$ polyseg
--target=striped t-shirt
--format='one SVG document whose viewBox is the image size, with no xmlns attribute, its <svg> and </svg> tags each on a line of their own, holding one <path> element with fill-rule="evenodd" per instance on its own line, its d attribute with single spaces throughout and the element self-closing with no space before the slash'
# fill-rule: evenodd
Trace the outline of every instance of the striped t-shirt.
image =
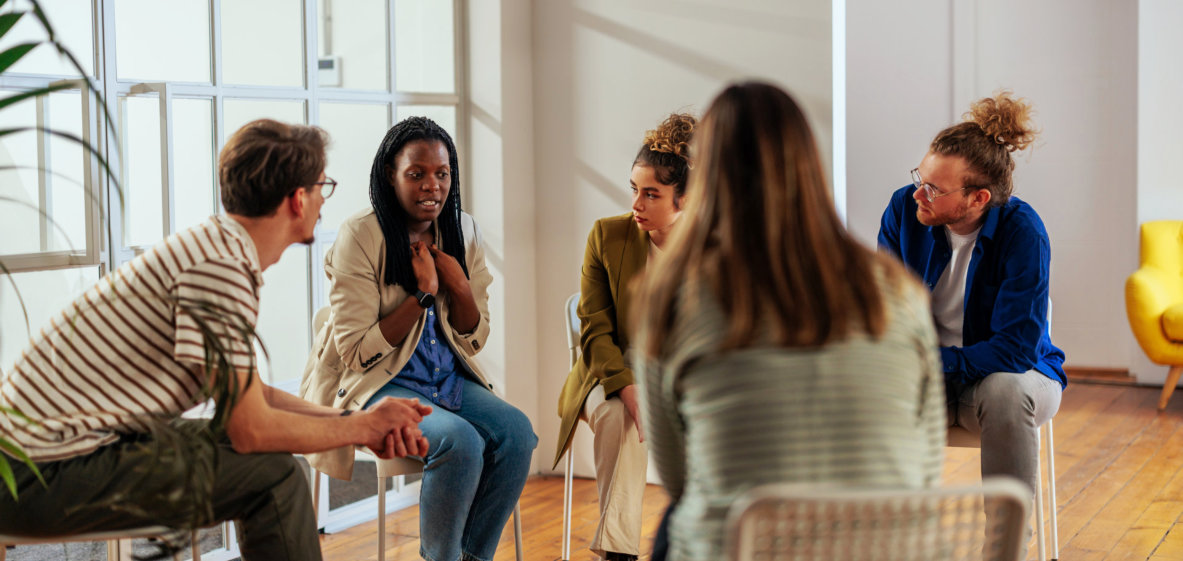
<svg viewBox="0 0 1183 561">
<path fill-rule="evenodd" d="M 234 369 L 248 370 L 254 367 L 253 346 L 244 333 L 253 332 L 258 310 L 258 292 L 263 280 L 254 241 L 240 224 L 227 216 L 215 216 L 199 225 L 173 235 L 100 280 L 35 333 L 13 368 L 0 376 L 0 408 L 18 411 L 35 423 L 3 410 L 0 414 L 0 434 L 19 445 L 34 461 L 53 461 L 86 454 L 116 440 L 120 433 L 146 432 L 145 416 L 174 417 L 195 404 L 204 379 L 202 366 L 206 361 L 206 333 L 211 343 L 219 342 Z"/>
</svg>

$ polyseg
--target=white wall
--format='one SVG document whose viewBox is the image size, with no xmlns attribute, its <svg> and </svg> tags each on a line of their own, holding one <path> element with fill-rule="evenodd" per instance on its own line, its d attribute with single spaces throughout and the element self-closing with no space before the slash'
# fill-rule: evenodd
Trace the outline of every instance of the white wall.
<svg viewBox="0 0 1183 561">
<path fill-rule="evenodd" d="M 533 3 L 534 120 L 536 265 L 538 412 L 535 428 L 541 439 L 536 456 L 536 467 L 548 472 L 555 450 L 558 428 L 557 397 L 570 365 L 561 310 L 567 297 L 579 289 L 579 273 L 588 232 L 596 218 L 623 213 L 629 210 L 628 173 L 643 134 L 671 111 L 688 110 L 700 114 L 715 93 L 731 80 L 754 77 L 780 84 L 790 90 L 806 110 L 828 164 L 830 159 L 831 65 L 831 9 L 829 1 L 783 2 L 752 0 L 697 2 L 656 2 L 553 0 Z M 579 473 L 589 473 L 591 455 L 585 427 L 578 442 Z M 505 199 L 505 205 L 530 205 L 529 199 Z"/>
<path fill-rule="evenodd" d="M 1183 75 L 1179 71 L 1179 58 L 1183 50 L 1183 34 L 1178 33 L 1178 24 L 1183 21 L 1183 4 L 1174 0 L 1140 0 L 1138 28 L 1137 126 L 1137 165 L 1136 184 L 1138 225 L 1149 220 L 1183 219 L 1183 136 L 1178 132 L 1183 123 Z M 1138 374 L 1139 380 L 1160 383 L 1165 379 L 1167 367 L 1155 365 L 1148 360 L 1137 345 L 1131 347 L 1131 370 Z M 1138 248 L 1136 239 L 1133 248 L 1135 255 Z"/>
<path fill-rule="evenodd" d="M 470 138 L 467 154 L 469 177 L 460 179 L 467 186 L 465 208 L 472 212 L 484 235 L 487 264 L 496 279 L 490 289 L 491 336 L 477 359 L 509 401 L 526 413 L 537 427 L 539 421 L 537 373 L 538 337 L 535 321 L 537 307 L 535 269 L 534 145 L 533 133 L 530 0 L 481 0 L 468 3 L 467 74 L 470 97 L 464 109 Z"/>
<path fill-rule="evenodd" d="M 1136 349 L 1124 312 L 1124 279 L 1137 267 L 1136 209 L 1139 203 L 1135 182 L 1137 126 L 1138 5 L 1104 0 L 1025 2 L 1018 0 L 928 0 L 888 6 L 869 0 L 847 0 L 848 215 L 850 228 L 868 243 L 873 243 L 880 215 L 892 190 L 907 183 L 907 171 L 919 163 L 932 137 L 967 109 L 970 102 L 1005 87 L 1033 102 L 1042 134 L 1031 151 L 1018 154 L 1015 176 L 1016 194 L 1039 211 L 1052 240 L 1053 341 L 1067 352 L 1067 365 L 1129 369 Z"/>
</svg>

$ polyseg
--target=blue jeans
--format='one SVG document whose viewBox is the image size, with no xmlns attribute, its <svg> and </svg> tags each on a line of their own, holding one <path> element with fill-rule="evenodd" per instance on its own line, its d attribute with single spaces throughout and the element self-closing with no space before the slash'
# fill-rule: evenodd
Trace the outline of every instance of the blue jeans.
<svg viewBox="0 0 1183 561">
<path fill-rule="evenodd" d="M 479 383 L 465 379 L 462 405 L 458 411 L 444 410 L 413 390 L 387 383 L 367 401 L 367 407 L 383 397 L 415 398 L 434 409 L 419 425 L 429 442 L 421 488 L 420 507 L 421 556 L 429 561 L 492 560 L 503 529 L 519 499 L 529 471 L 533 451 L 538 440 L 527 417 L 519 410 L 496 396 Z"/>
</svg>

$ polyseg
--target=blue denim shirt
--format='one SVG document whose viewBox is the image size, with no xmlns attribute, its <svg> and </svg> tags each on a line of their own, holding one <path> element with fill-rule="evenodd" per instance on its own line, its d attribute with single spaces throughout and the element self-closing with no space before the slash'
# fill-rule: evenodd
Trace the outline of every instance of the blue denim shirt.
<svg viewBox="0 0 1183 561">
<path fill-rule="evenodd" d="M 457 411 L 461 406 L 463 394 L 463 374 L 457 371 L 457 361 L 454 353 L 440 331 L 440 327 L 434 307 L 428 310 L 423 333 L 412 355 L 403 368 L 389 383 L 415 391 L 439 406 L 451 411 Z"/>
<path fill-rule="evenodd" d="M 1050 342 L 1049 325 L 1050 242 L 1042 221 L 1030 205 L 1012 196 L 1006 204 L 988 210 L 972 252 L 966 281 L 963 347 L 941 347 L 940 352 L 947 383 L 965 385 L 996 372 L 1022 373 L 1034 369 L 1065 386 L 1066 379 L 1062 366 L 1066 355 Z M 944 228 L 924 226 L 916 218 L 917 204 L 912 197 L 916 187 L 909 185 L 896 191 L 882 217 L 878 238 L 879 246 L 896 255 L 932 289 L 949 263 L 952 254 Z"/>
</svg>

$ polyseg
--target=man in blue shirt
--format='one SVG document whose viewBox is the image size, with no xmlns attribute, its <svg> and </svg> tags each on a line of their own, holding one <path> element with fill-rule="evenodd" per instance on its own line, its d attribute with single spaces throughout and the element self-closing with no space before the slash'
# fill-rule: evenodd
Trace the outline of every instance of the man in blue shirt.
<svg viewBox="0 0 1183 561">
<path fill-rule="evenodd" d="M 932 306 L 948 393 L 950 422 L 981 435 L 983 476 L 1004 474 L 1019 478 L 1034 491 L 1037 482 L 1038 428 L 1056 413 L 1066 379 L 1062 368 L 1065 354 L 1051 343 L 1049 285 L 1050 243 L 1041 219 L 1028 204 L 1011 195 L 1014 163 L 1010 152 L 1025 148 L 1036 136 L 1029 119 L 1030 106 L 1004 93 L 975 102 L 965 121 L 939 132 L 919 166 L 911 172 L 913 183 L 896 191 L 883 215 L 878 240 L 880 247 L 897 255 L 932 290 Z"/>
</svg>

